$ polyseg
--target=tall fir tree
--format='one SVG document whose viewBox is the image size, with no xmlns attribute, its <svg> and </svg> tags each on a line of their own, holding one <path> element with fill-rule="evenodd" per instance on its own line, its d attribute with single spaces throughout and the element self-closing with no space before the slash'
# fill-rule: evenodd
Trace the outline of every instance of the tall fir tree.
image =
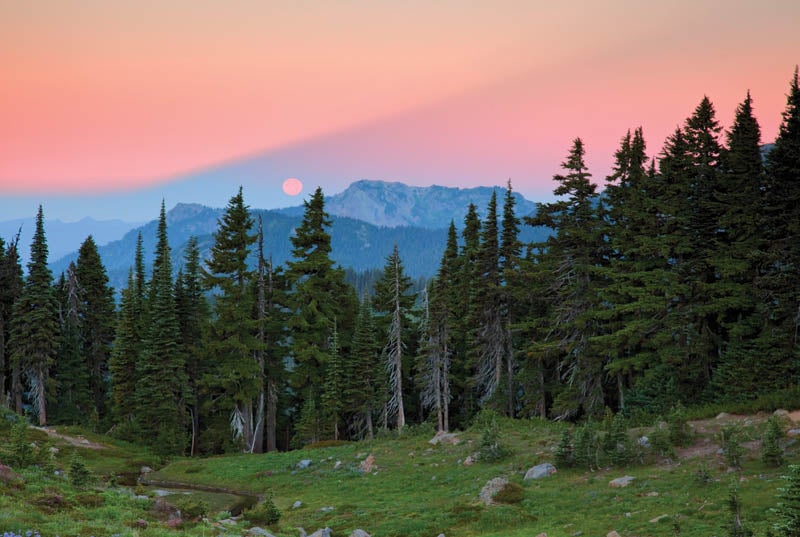
<svg viewBox="0 0 800 537">
<path fill-rule="evenodd" d="M 6 244 L 0 239 L 0 400 L 14 399 L 10 394 L 15 391 L 10 381 L 14 377 L 9 345 L 11 321 L 14 304 L 22 294 L 23 284 L 23 274 L 20 262 L 18 249 L 19 233 Z M 21 400 L 18 407 L 14 401 L 16 410 L 21 412 Z"/>
<path fill-rule="evenodd" d="M 94 413 L 94 404 L 89 379 L 89 371 L 83 358 L 81 333 L 80 304 L 81 289 L 77 276 L 76 263 L 70 262 L 66 274 L 62 274 L 56 286 L 56 294 L 59 307 L 59 315 L 61 334 L 58 356 L 51 372 L 52 381 L 50 422 L 55 423 L 88 425 Z"/>
<path fill-rule="evenodd" d="M 293 259 L 289 261 L 287 275 L 291 289 L 289 299 L 289 306 L 292 313 L 287 323 L 292 335 L 290 350 L 293 363 L 289 376 L 290 385 L 298 399 L 294 405 L 295 415 L 305 408 L 304 422 L 316 424 L 320 421 L 320 401 L 308 401 L 308 397 L 319 398 L 318 388 L 323 384 L 325 369 L 330 358 L 330 328 L 335 319 L 341 319 L 340 334 L 350 333 L 351 327 L 345 325 L 346 320 L 351 323 L 355 315 L 357 301 L 352 288 L 345 283 L 343 270 L 335 265 L 331 257 L 331 239 L 328 229 L 332 223 L 324 208 L 324 197 L 322 189 L 318 187 L 310 199 L 304 201 L 304 213 L 301 224 L 291 238 Z M 342 347 L 345 348 L 346 338 L 342 337 Z M 302 435 L 309 438 L 314 435 Z"/>
<path fill-rule="evenodd" d="M 394 417 L 396 429 L 402 430 L 406 423 L 403 388 L 406 369 L 404 358 L 408 344 L 410 330 L 412 325 L 408 316 L 416 298 L 410 293 L 411 281 L 405 274 L 397 245 L 395 245 L 391 254 L 387 257 L 382 278 L 376 283 L 374 300 L 376 312 L 385 319 L 386 340 L 383 351 L 388 379 L 388 391 L 387 406 L 388 416 Z"/>
<path fill-rule="evenodd" d="M 573 417 L 582 412 L 592 415 L 601 412 L 604 407 L 603 383 L 605 360 L 604 352 L 591 346 L 591 337 L 599 332 L 599 324 L 594 317 L 599 300 L 597 270 L 605 261 L 605 244 L 602 237 L 594 185 L 588 180 L 591 176 L 585 164 L 585 150 L 581 138 L 576 138 L 565 161 L 562 166 L 566 173 L 555 175 L 553 179 L 557 184 L 553 194 L 563 198 L 555 202 L 539 205 L 536 217 L 530 222 L 536 225 L 545 225 L 556 232 L 548 240 L 543 254 L 552 260 L 549 264 L 552 269 L 549 297 L 554 313 L 553 325 L 546 346 L 545 354 L 556 352 L 560 356 L 558 366 L 562 384 L 553 404 L 554 413 L 561 418 Z"/>
<path fill-rule="evenodd" d="M 263 433 L 264 393 L 265 389 L 264 372 L 259 361 L 262 345 L 258 338 L 258 321 L 254 313 L 256 309 L 255 295 L 253 288 L 256 276 L 246 262 L 257 237 L 252 232 L 253 220 L 243 199 L 241 186 L 238 193 L 230 199 L 225 212 L 220 220 L 204 275 L 205 284 L 214 294 L 214 317 L 206 344 L 206 350 L 209 356 L 215 356 L 217 369 L 214 376 L 219 384 L 215 388 L 229 406 L 231 414 L 231 428 L 245 452 L 261 452 L 263 448 Z"/>
<path fill-rule="evenodd" d="M 385 376 L 379 362 L 379 346 L 370 298 L 365 292 L 359 308 L 349 359 L 345 363 L 345 376 L 343 395 L 346 402 L 346 410 L 355 415 L 356 431 L 362 430 L 365 438 L 372 439 L 374 435 L 373 415 L 380 405 L 381 381 Z"/>
<path fill-rule="evenodd" d="M 127 440 L 133 440 L 139 437 L 136 430 L 136 405 L 135 396 L 137 381 L 137 366 L 141 353 L 141 345 L 144 335 L 140 326 L 140 310 L 137 306 L 138 302 L 136 295 L 137 284 L 132 269 L 128 277 L 127 286 L 122 290 L 112 351 L 109 362 L 112 419 L 115 425 L 117 436 Z"/>
<path fill-rule="evenodd" d="M 191 425 L 191 438 L 189 454 L 193 456 L 199 453 L 200 414 L 202 406 L 201 379 L 209 372 L 202 345 L 207 328 L 210 312 L 200 279 L 200 255 L 197 238 L 192 235 L 187 242 L 184 252 L 184 263 L 175 283 L 175 294 L 176 310 L 181 342 L 181 352 L 185 358 L 187 385 L 187 403 Z"/>
<path fill-rule="evenodd" d="M 11 325 L 10 342 L 13 362 L 24 376 L 29 392 L 29 400 L 41 426 L 47 425 L 47 408 L 46 393 L 50 369 L 57 354 L 60 329 L 58 321 L 58 308 L 52 286 L 52 275 L 47 263 L 48 250 L 45 233 L 43 209 L 39 206 L 32 245 L 27 277 L 20 297 L 14 305 L 13 317 Z"/>
<path fill-rule="evenodd" d="M 166 210 L 162 200 L 157 232 L 157 244 L 148 294 L 149 322 L 146 332 L 141 355 L 136 365 L 137 384 L 135 389 L 136 417 L 138 428 L 146 441 L 163 454 L 180 454 L 186 449 L 186 408 L 187 388 L 184 356 L 181 352 L 180 334 L 176 312 L 170 253 L 167 232 Z"/>
<path fill-rule="evenodd" d="M 509 178 L 504 197 L 502 220 L 502 226 L 499 249 L 499 274 L 501 283 L 500 294 L 500 310 L 505 342 L 504 357 L 506 368 L 506 383 L 505 387 L 506 399 L 506 415 L 513 417 L 516 409 L 515 397 L 517 368 L 512 327 L 522 315 L 524 300 L 515 296 L 515 291 L 518 287 L 519 281 L 522 250 L 522 244 L 519 239 L 520 226 L 521 220 L 516 216 L 515 209 L 516 202 L 513 192 L 511 181 Z"/>
<path fill-rule="evenodd" d="M 91 234 L 80 246 L 75 271 L 78 284 L 78 311 L 80 322 L 81 353 L 84 358 L 89 384 L 93 399 L 93 407 L 91 411 L 99 420 L 107 415 L 108 386 L 107 382 L 108 372 L 108 364 L 114 335 L 115 307 L 112 289 L 109 285 L 107 274 Z"/>
<path fill-rule="evenodd" d="M 344 370 L 343 359 L 340 353 L 339 339 L 336 321 L 334 320 L 331 336 L 329 361 L 326 367 L 321 399 L 326 420 L 333 433 L 334 440 L 340 440 L 340 423 L 344 406 L 342 396 L 344 389 Z"/>
</svg>

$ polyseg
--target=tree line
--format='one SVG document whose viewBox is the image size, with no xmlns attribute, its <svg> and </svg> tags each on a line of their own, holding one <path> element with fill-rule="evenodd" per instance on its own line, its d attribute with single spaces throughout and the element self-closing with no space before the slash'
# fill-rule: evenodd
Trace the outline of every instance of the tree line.
<svg viewBox="0 0 800 537">
<path fill-rule="evenodd" d="M 705 96 L 690 116 L 667 138 L 659 155 L 649 156 L 641 127 L 623 136 L 602 194 L 590 180 L 582 139 L 575 139 L 555 180 L 556 202 L 539 204 L 536 216 L 518 219 L 511 185 L 490 200 L 481 217 L 477 206 L 469 206 L 460 233 L 452 221 L 439 270 L 427 283 L 410 281 L 397 246 L 377 274 L 349 275 L 331 260 L 330 222 L 321 188 L 304 202 L 304 218 L 291 238 L 292 258 L 283 267 L 272 264 L 260 219 L 254 219 L 239 188 L 220 219 L 207 260 L 201 258 L 197 238 L 188 241 L 179 270 L 172 269 L 165 209 L 162 203 L 154 264 L 146 272 L 141 237 L 118 308 L 92 237 L 83 242 L 77 260 L 55 282 L 48 266 L 43 211 L 39 209 L 26 277 L 20 267 L 18 238 L 0 242 L 0 388 L 4 403 L 19 413 L 28 412 L 41 423 L 80 423 L 152 446 L 165 454 L 271 451 L 324 441 L 361 438 L 427 421 L 440 431 L 465 427 L 482 408 L 512 416 L 572 419 L 602 416 L 608 408 L 620 413 L 664 413 L 673 405 L 745 399 L 796 385 L 800 371 L 800 90 L 795 69 L 778 136 L 765 152 L 749 92 L 737 109 L 732 128 L 723 134 L 712 102 Z M 552 233 L 546 241 L 524 244 L 518 239 L 523 225 L 548 227 Z"/>
</svg>

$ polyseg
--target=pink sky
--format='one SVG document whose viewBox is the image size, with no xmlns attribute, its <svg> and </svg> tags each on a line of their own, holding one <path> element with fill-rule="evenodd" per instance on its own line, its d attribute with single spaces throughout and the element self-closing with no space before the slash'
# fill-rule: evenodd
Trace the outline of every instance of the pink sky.
<svg viewBox="0 0 800 537">
<path fill-rule="evenodd" d="M 607 174 L 612 154 L 626 129 L 642 125 L 652 153 L 707 93 L 724 125 L 729 126 L 736 105 L 750 88 L 765 142 L 774 139 L 794 65 L 800 62 L 800 2 L 793 0 L 762 1 L 572 2 L 566 7 L 534 0 L 467 2 L 453 0 L 389 2 L 377 1 L 168 1 L 44 0 L 36 2 L 0 0 L 0 194 L 96 192 L 150 185 L 243 156 L 284 149 L 365 127 L 375 134 L 368 148 L 348 145 L 348 152 L 327 155 L 319 166 L 335 167 L 344 162 L 360 178 L 399 180 L 415 184 L 435 182 L 448 185 L 501 184 L 512 174 L 517 189 L 527 194 L 552 189 L 550 182 L 575 135 L 585 139 L 591 169 L 597 180 Z M 324 182 L 323 175 L 299 178 L 307 183 Z"/>
</svg>

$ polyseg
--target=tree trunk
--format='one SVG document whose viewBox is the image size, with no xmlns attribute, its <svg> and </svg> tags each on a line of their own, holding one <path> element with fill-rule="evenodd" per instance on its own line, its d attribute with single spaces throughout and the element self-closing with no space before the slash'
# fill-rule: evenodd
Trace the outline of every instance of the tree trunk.
<svg viewBox="0 0 800 537">
<path fill-rule="evenodd" d="M 265 394 L 262 387 L 262 392 L 259 394 L 256 411 L 255 424 L 253 432 L 252 453 L 263 453 L 264 449 L 263 447 L 264 441 L 264 418 L 265 398 Z"/>
<path fill-rule="evenodd" d="M 510 327 L 508 327 L 506 331 L 507 355 L 507 390 L 508 406 L 507 413 L 510 418 L 514 418 L 515 413 L 514 396 L 514 355 Z"/>
<path fill-rule="evenodd" d="M 192 428 L 190 455 L 195 457 L 198 453 L 198 447 L 199 425 L 199 415 L 196 404 L 195 406 L 190 408 L 190 412 Z"/>
<path fill-rule="evenodd" d="M 374 431 L 372 417 L 372 410 L 370 406 L 365 413 L 365 416 L 367 428 L 367 436 L 370 441 L 374 438 Z"/>
<path fill-rule="evenodd" d="M 270 378 L 267 382 L 267 396 L 266 419 L 266 449 L 268 452 L 272 451 L 276 451 L 277 447 L 276 433 L 277 411 L 277 403 L 278 395 L 274 380 Z"/>
<path fill-rule="evenodd" d="M 37 379 L 38 384 L 37 391 L 38 419 L 40 428 L 47 425 L 46 392 L 45 388 L 46 382 L 46 376 L 44 373 L 40 372 Z"/>
</svg>

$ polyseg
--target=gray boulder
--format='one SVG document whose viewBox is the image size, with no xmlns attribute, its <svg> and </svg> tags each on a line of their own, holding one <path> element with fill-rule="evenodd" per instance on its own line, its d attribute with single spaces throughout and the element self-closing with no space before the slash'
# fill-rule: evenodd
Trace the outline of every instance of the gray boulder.
<svg viewBox="0 0 800 537">
<path fill-rule="evenodd" d="M 251 537 L 276 537 L 266 530 L 259 527 L 253 527 L 247 530 L 247 535 Z"/>
<path fill-rule="evenodd" d="M 530 468 L 526 473 L 523 480 L 536 480 L 544 478 L 549 476 L 557 472 L 556 468 L 553 464 L 549 463 L 543 463 Z"/>
<path fill-rule="evenodd" d="M 501 477 L 497 477 L 488 481 L 481 490 L 479 494 L 480 500 L 486 505 L 492 505 L 494 496 L 509 483 L 508 479 Z"/>
<path fill-rule="evenodd" d="M 320 529 L 316 531 L 307 537 L 331 537 L 331 531 L 333 531 L 329 528 L 327 527 L 323 529 Z"/>
<path fill-rule="evenodd" d="M 636 479 L 632 476 L 624 476 L 619 478 L 614 479 L 609 482 L 609 487 L 616 488 L 622 488 L 626 487 Z"/>
<path fill-rule="evenodd" d="M 308 459 L 305 459 L 300 461 L 296 464 L 296 468 L 299 469 L 306 469 L 311 465 L 312 461 Z"/>
<path fill-rule="evenodd" d="M 361 529 L 356 529 L 351 533 L 349 537 L 372 537 L 367 532 Z"/>
</svg>

